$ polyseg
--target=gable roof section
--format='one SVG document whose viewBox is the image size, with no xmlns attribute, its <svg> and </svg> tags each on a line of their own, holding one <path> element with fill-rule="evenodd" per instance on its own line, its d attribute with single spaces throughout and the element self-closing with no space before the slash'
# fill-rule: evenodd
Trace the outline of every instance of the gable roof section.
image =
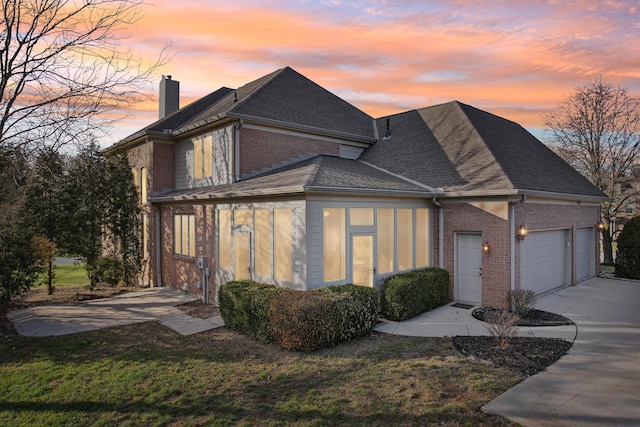
<svg viewBox="0 0 640 427">
<path fill-rule="evenodd" d="M 607 197 L 579 173 L 518 124 L 453 100 L 448 103 L 407 112 L 390 117 L 390 138 L 381 140 L 364 151 L 360 159 L 389 171 L 434 188 L 442 188 L 451 193 L 503 192 L 508 193 L 537 192 L 601 198 Z M 377 120 L 379 133 L 383 135 L 385 131 L 385 117 Z"/>
<path fill-rule="evenodd" d="M 127 137 L 107 149 L 109 151 L 129 142 L 133 141 L 145 135 L 156 133 L 166 133 L 170 134 L 174 129 L 178 129 L 188 124 L 196 116 L 218 102 L 234 90 L 232 89 L 223 87 L 199 99 L 155 122 Z"/>
<path fill-rule="evenodd" d="M 253 197 L 310 193 L 338 193 L 377 194 L 424 197 L 432 194 L 429 190 L 358 161 L 323 155 L 318 156 L 229 185 L 204 187 L 173 192 L 154 197 L 153 202 L 172 202 L 188 200 L 200 200 L 223 199 L 238 197 Z"/>
<path fill-rule="evenodd" d="M 518 124 L 500 117 L 464 104 L 458 104 L 471 122 L 493 156 L 512 184 L 513 188 L 534 191 L 601 197 L 607 197 L 598 188 L 545 145 Z"/>
<path fill-rule="evenodd" d="M 240 118 L 295 129 L 314 131 L 324 134 L 353 138 L 370 142 L 375 142 L 374 123 L 373 118 L 320 86 L 289 67 L 285 67 L 245 85 L 230 93 L 222 100 L 194 119 L 193 123 L 204 122 L 224 115 L 235 118 Z"/>
</svg>

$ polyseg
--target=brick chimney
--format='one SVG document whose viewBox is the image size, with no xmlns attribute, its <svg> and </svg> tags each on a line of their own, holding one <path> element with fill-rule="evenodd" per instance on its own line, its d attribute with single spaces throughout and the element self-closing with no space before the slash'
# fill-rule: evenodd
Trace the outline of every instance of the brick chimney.
<svg viewBox="0 0 640 427">
<path fill-rule="evenodd" d="M 160 83 L 159 104 L 159 118 L 161 119 L 179 109 L 179 98 L 180 92 L 179 85 L 179 81 L 173 81 L 171 75 L 165 76 L 163 75 Z"/>
</svg>

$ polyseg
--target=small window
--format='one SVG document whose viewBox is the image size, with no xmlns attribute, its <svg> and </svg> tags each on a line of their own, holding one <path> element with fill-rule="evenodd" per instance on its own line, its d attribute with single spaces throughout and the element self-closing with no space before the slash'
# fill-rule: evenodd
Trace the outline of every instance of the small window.
<svg viewBox="0 0 640 427">
<path fill-rule="evenodd" d="M 176 214 L 174 217 L 174 254 L 190 257 L 195 257 L 195 216 L 192 214 Z"/>
<path fill-rule="evenodd" d="M 251 217 L 252 211 L 249 209 L 239 209 L 234 211 L 234 225 L 251 225 Z"/>
<path fill-rule="evenodd" d="M 349 208 L 350 218 L 350 226 L 374 226 L 374 212 L 373 208 Z"/>
<path fill-rule="evenodd" d="M 423 208 L 418 208 L 416 211 L 416 230 L 415 234 L 416 244 L 416 268 L 425 267 L 430 264 L 429 241 L 429 209 Z"/>
<path fill-rule="evenodd" d="M 141 199 L 141 203 L 145 204 L 146 202 L 147 204 L 147 169 L 143 167 L 140 172 L 140 183 Z"/>
</svg>

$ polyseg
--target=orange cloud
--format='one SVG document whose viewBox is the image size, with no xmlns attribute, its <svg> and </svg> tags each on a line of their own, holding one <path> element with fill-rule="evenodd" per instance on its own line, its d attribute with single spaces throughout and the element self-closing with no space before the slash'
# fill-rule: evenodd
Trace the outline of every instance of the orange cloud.
<svg viewBox="0 0 640 427">
<path fill-rule="evenodd" d="M 432 1 L 364 2 L 364 6 L 334 2 L 271 2 L 267 9 L 262 2 L 243 0 L 227 3 L 192 0 L 184 2 L 156 0 L 156 5 L 144 9 L 145 17 L 131 30 L 130 43 L 146 58 L 155 58 L 168 39 L 172 41 L 173 60 L 159 71 L 181 82 L 183 104 L 223 86 L 236 87 L 281 67 L 288 65 L 375 117 L 456 99 L 516 121 L 527 127 L 542 127 L 540 113 L 554 107 L 575 85 L 598 75 L 640 89 L 640 36 L 639 11 L 631 1 L 594 2 L 583 0 L 564 2 L 526 0 L 515 5 L 497 5 L 492 1 Z M 140 107 L 150 115 L 155 106 L 147 104 Z"/>
</svg>

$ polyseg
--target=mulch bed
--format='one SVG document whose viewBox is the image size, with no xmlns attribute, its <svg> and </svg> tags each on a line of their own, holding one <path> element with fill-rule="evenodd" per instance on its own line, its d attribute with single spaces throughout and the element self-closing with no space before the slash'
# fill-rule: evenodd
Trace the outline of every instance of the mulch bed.
<svg viewBox="0 0 640 427">
<path fill-rule="evenodd" d="M 503 349 L 498 347 L 496 337 L 486 336 L 457 336 L 452 338 L 454 347 L 462 354 L 491 362 L 497 366 L 509 368 L 526 376 L 542 371 L 565 355 L 573 344 L 566 340 L 551 338 L 517 337 L 512 338 L 509 345 Z"/>
<path fill-rule="evenodd" d="M 531 309 L 527 315 L 521 317 L 518 326 L 530 326 L 534 327 L 541 326 L 555 326 L 572 325 L 575 323 L 567 318 L 561 315 L 535 309 Z M 499 311 L 498 309 L 487 307 L 479 307 L 472 312 L 473 317 L 484 322 L 487 313 Z"/>
</svg>

